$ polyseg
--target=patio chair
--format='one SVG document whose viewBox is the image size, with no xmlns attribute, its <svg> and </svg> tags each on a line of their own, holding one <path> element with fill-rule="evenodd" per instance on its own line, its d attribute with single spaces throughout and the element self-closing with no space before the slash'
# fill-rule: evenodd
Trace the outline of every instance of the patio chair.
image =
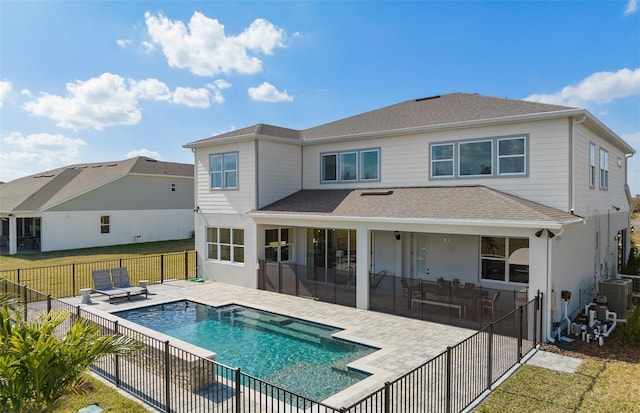
<svg viewBox="0 0 640 413">
<path fill-rule="evenodd" d="M 113 282 L 114 287 L 125 291 L 131 296 L 144 294 L 148 299 L 148 290 L 145 288 L 133 286 L 130 283 L 129 278 L 128 271 L 126 267 L 121 267 L 117 268 L 111 268 L 111 275 Z"/>
<path fill-rule="evenodd" d="M 129 298 L 129 292 L 121 289 L 114 288 L 111 279 L 109 270 L 93 270 L 92 274 L 94 285 L 94 287 L 91 291 L 91 293 L 96 293 L 108 296 L 110 301 L 114 298 Z"/>
<path fill-rule="evenodd" d="M 495 319 L 495 313 L 497 306 L 497 302 L 501 293 L 501 291 L 497 291 L 491 298 L 487 297 L 482 297 L 481 302 L 482 311 L 484 312 L 485 308 L 491 310 L 492 320 Z"/>
</svg>

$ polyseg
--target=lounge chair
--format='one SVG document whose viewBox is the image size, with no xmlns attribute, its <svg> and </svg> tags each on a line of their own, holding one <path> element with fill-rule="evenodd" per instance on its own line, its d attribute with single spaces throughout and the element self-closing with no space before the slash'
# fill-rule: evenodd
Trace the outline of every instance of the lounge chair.
<svg viewBox="0 0 640 413">
<path fill-rule="evenodd" d="M 111 268 L 111 275 L 113 282 L 114 287 L 127 292 L 129 296 L 140 295 L 144 294 L 148 299 L 148 290 L 145 288 L 133 286 L 130 284 L 128 272 L 126 267 L 122 267 L 118 268 Z"/>
<path fill-rule="evenodd" d="M 113 288 L 112 282 L 110 274 L 110 270 L 93 270 L 92 275 L 94 283 L 94 288 L 90 291 L 93 293 L 97 293 L 108 296 L 110 301 L 114 298 L 129 298 L 129 292 L 121 289 Z"/>
</svg>

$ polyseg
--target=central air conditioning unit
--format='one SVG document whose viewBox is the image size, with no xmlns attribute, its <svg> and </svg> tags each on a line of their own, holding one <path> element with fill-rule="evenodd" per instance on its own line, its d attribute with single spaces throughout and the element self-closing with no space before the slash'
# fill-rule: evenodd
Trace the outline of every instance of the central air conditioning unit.
<svg viewBox="0 0 640 413">
<path fill-rule="evenodd" d="M 608 300 L 608 310 L 616 313 L 617 318 L 625 318 L 625 315 L 632 301 L 632 279 L 607 279 L 600 282 L 599 287 L 600 294 L 606 296 Z"/>
</svg>

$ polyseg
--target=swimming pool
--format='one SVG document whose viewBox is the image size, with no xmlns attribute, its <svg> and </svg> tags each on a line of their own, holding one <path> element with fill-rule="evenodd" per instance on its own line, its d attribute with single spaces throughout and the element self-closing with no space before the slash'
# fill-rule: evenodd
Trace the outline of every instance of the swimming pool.
<svg viewBox="0 0 640 413">
<path fill-rule="evenodd" d="M 314 400 L 322 400 L 364 379 L 368 375 L 348 369 L 346 365 L 377 350 L 371 347 L 335 339 L 330 336 L 341 329 L 237 305 L 214 307 L 186 300 L 113 313 L 122 318 L 217 353 L 216 361 L 232 367 L 240 367 L 242 371 L 283 388 Z"/>
</svg>

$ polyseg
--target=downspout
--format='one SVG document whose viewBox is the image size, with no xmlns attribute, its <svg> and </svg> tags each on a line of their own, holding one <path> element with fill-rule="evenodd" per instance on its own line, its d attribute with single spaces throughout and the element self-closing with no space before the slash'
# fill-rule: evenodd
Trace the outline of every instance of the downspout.
<svg viewBox="0 0 640 413">
<path fill-rule="evenodd" d="M 259 157 L 258 153 L 259 147 L 259 143 L 258 139 L 254 139 L 254 155 L 255 163 L 254 161 L 255 169 L 255 186 L 254 184 L 255 192 L 255 204 L 254 209 L 256 210 L 260 209 L 259 190 L 260 185 L 259 184 L 259 175 L 260 177 L 259 168 Z"/>
<path fill-rule="evenodd" d="M 572 120 L 575 118 L 570 118 L 571 126 L 569 132 L 569 166 L 570 170 L 569 179 L 569 192 L 570 190 L 569 199 L 569 212 L 573 214 L 575 210 L 575 180 L 574 155 L 574 135 L 575 127 L 580 124 L 586 121 L 586 113 L 580 120 L 576 121 Z"/>
</svg>

